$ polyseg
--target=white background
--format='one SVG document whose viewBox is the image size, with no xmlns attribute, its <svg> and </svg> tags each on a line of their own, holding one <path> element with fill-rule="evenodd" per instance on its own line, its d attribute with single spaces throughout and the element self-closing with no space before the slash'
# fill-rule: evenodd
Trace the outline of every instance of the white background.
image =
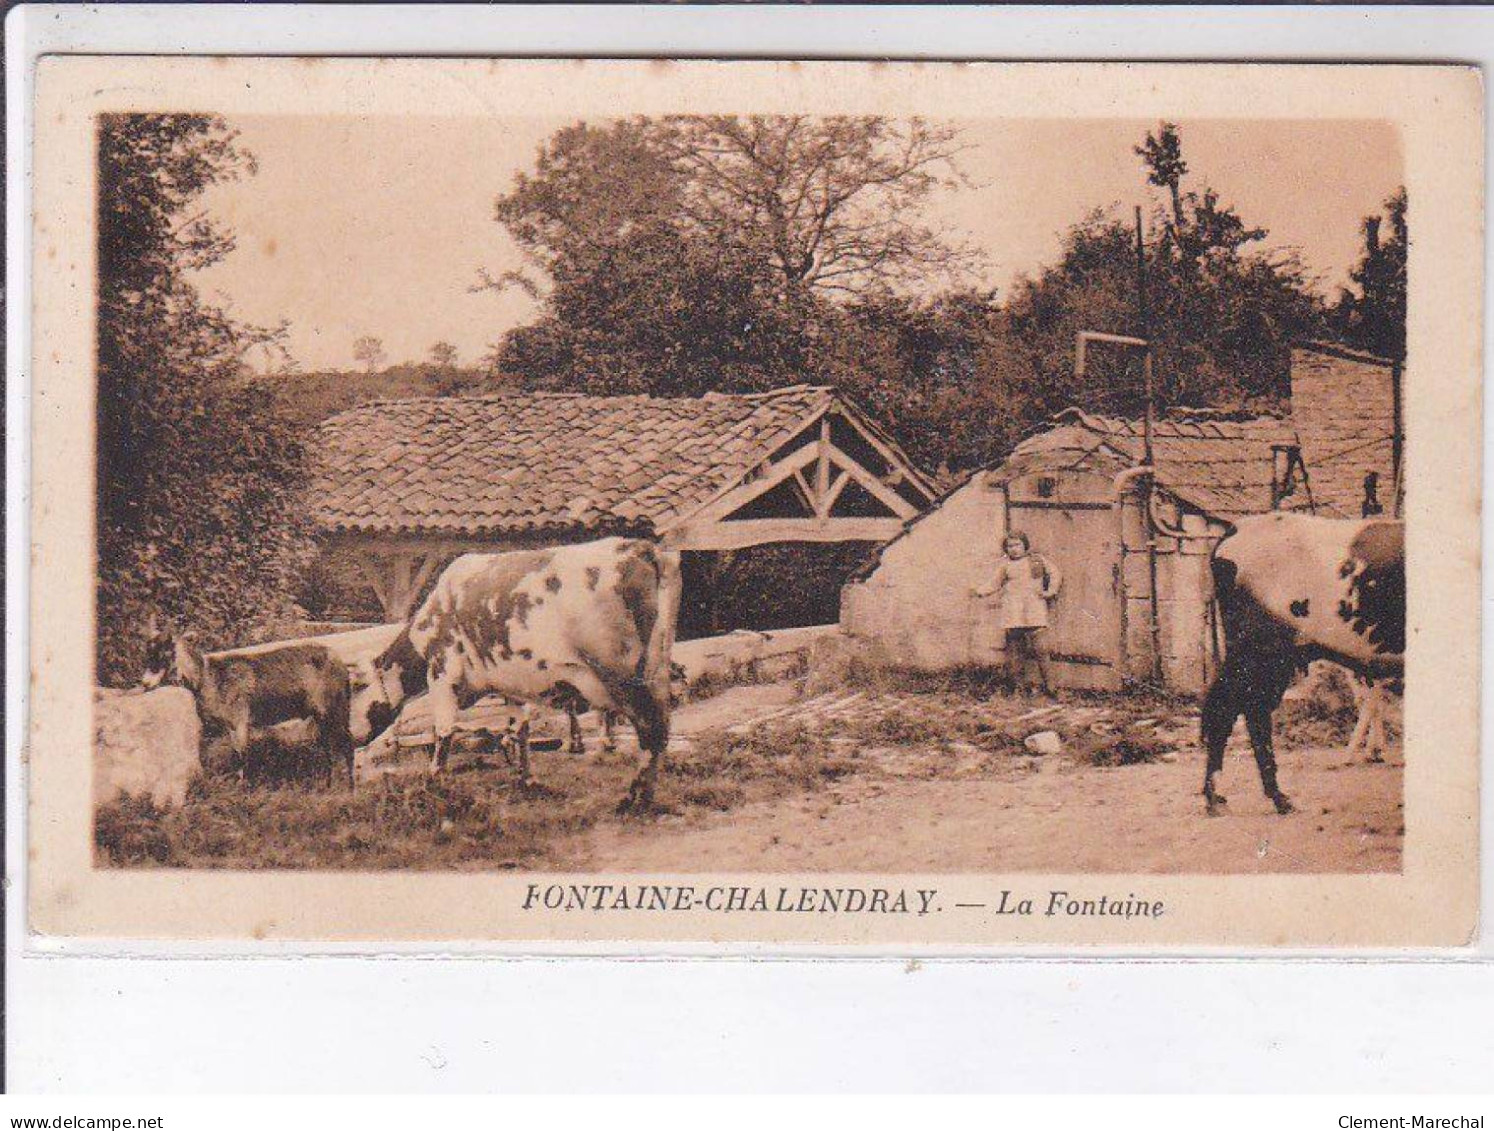
<svg viewBox="0 0 1494 1131">
<path fill-rule="evenodd" d="M 300 957 L 217 959 L 23 953 L 24 852 L 19 790 L 7 796 L 7 1031 L 11 1091 L 798 1090 L 1487 1090 L 1494 1062 L 1494 967 L 1472 955 L 1400 961 L 1278 959 L 1150 961 L 661 960 Z M 17 8 L 7 22 L 8 240 L 7 312 L 7 767 L 15 786 L 24 718 L 26 506 L 25 300 L 28 247 L 23 167 L 32 60 L 46 51 L 528 55 L 716 55 L 931 58 L 1421 59 L 1488 63 L 1494 56 L 1494 12 L 1472 9 L 865 9 L 279 8 Z"/>
</svg>

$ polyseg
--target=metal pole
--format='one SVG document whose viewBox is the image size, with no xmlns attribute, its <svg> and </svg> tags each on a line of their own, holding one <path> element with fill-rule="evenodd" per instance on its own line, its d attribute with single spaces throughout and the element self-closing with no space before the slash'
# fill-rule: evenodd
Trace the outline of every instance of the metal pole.
<svg viewBox="0 0 1494 1131">
<path fill-rule="evenodd" d="M 1143 352 L 1143 375 L 1145 390 L 1144 440 L 1143 463 L 1148 466 L 1154 464 L 1152 446 L 1154 398 L 1152 355 L 1146 284 L 1144 232 L 1141 208 L 1138 204 L 1135 210 L 1136 242 L 1137 297 L 1139 336 L 1147 343 Z"/>
<path fill-rule="evenodd" d="M 1135 208 L 1137 273 L 1137 296 L 1140 336 L 1147 342 L 1142 359 L 1146 403 L 1143 424 L 1143 464 L 1155 468 L 1153 453 L 1154 407 L 1155 398 L 1151 328 L 1149 324 L 1146 283 L 1144 232 L 1141 207 Z M 1143 524 L 1146 536 L 1150 599 L 1150 624 L 1152 681 L 1159 688 L 1163 685 L 1156 530 L 1152 517 L 1152 499 L 1155 477 L 1155 471 L 1145 479 L 1142 495 Z"/>
</svg>

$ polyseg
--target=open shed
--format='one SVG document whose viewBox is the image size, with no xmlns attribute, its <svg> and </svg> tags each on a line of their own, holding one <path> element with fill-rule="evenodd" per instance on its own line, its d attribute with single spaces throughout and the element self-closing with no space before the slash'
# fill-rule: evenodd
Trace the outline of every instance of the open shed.
<svg viewBox="0 0 1494 1131">
<path fill-rule="evenodd" d="M 654 538 L 695 555 L 714 555 L 767 544 L 882 543 L 896 535 L 934 499 L 935 489 L 881 429 L 831 388 L 800 385 L 757 394 L 670 398 L 539 393 L 376 401 L 339 414 L 322 424 L 315 439 L 319 464 L 311 495 L 327 568 L 371 585 L 386 620 L 405 619 L 445 564 L 463 552 L 531 548 L 622 535 Z M 687 602 L 692 576 L 710 578 L 710 571 L 686 570 Z"/>
<path fill-rule="evenodd" d="M 1148 511 L 1143 486 L 1131 471 L 1142 461 L 1142 424 L 1069 409 L 1055 417 L 1048 429 L 1023 441 L 1001 465 L 975 473 L 882 550 L 844 587 L 842 627 L 892 662 L 933 669 L 1004 662 L 1004 639 L 995 598 L 975 598 L 970 591 L 992 576 L 1008 529 L 1026 532 L 1034 550 L 1056 563 L 1065 580 L 1048 629 L 1052 681 L 1056 686 L 1103 689 L 1161 676 L 1166 687 L 1191 692 L 1203 688 L 1215 664 L 1213 592 L 1208 566 L 1210 550 L 1234 517 L 1279 508 L 1306 509 L 1311 503 L 1292 425 L 1274 418 L 1234 419 L 1205 412 L 1161 420 L 1154 426 L 1155 491 Z M 1155 545 L 1155 601 L 1148 541 Z"/>
</svg>

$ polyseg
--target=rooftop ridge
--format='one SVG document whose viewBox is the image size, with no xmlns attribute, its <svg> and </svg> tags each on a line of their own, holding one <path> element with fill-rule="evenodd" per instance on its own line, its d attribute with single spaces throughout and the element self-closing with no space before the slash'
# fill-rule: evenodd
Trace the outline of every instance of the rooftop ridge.
<svg viewBox="0 0 1494 1131">
<path fill-rule="evenodd" d="M 1162 418 L 1154 423 L 1152 458 L 1159 487 L 1207 514 L 1225 517 L 1271 509 L 1277 449 L 1301 444 L 1293 421 L 1270 413 L 1232 419 L 1213 409 L 1173 419 Z M 1054 415 L 1044 428 L 1024 438 L 991 472 L 1030 474 L 1034 468 L 1051 467 L 1054 472 L 1077 469 L 1086 461 L 1101 459 L 1131 465 L 1140 460 L 1144 427 L 1140 420 L 1096 414 L 1071 406 Z"/>
<path fill-rule="evenodd" d="M 1321 340 L 1301 340 L 1292 342 L 1292 348 L 1305 350 L 1389 368 L 1395 365 L 1395 361 L 1389 358 L 1356 349 L 1339 343 Z"/>
<path fill-rule="evenodd" d="M 1293 427 L 1294 423 L 1290 414 L 1260 413 L 1244 414 L 1233 410 L 1206 408 L 1183 408 L 1170 410 L 1153 422 L 1155 427 L 1201 424 L 1216 424 L 1221 425 Z M 1052 415 L 1043 431 L 1067 424 L 1077 424 L 1090 430 L 1109 433 L 1118 432 L 1140 432 L 1145 424 L 1140 418 L 1124 417 L 1089 412 L 1074 405 Z"/>
<path fill-rule="evenodd" d="M 711 391 L 695 396 L 658 396 L 646 393 L 598 394 L 553 390 L 509 390 L 484 393 L 471 393 L 406 397 L 377 397 L 350 407 L 326 419 L 330 421 L 347 414 L 372 408 L 406 405 L 467 403 L 494 403 L 506 401 L 545 400 L 679 404 L 715 401 L 764 401 L 812 393 L 822 393 L 841 396 L 834 386 L 824 385 L 797 384 L 753 393 L 730 393 Z"/>
</svg>

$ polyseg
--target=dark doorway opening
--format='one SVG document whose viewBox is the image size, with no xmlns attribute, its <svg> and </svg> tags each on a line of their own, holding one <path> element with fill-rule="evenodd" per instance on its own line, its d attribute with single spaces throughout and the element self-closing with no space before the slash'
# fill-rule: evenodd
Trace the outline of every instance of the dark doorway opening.
<svg viewBox="0 0 1494 1131">
<path fill-rule="evenodd" d="M 677 638 L 694 639 L 746 628 L 761 631 L 833 623 L 839 619 L 841 589 L 851 574 L 880 543 L 859 541 L 838 543 L 773 543 L 731 551 L 686 551 L 682 556 L 683 591 Z"/>
</svg>

